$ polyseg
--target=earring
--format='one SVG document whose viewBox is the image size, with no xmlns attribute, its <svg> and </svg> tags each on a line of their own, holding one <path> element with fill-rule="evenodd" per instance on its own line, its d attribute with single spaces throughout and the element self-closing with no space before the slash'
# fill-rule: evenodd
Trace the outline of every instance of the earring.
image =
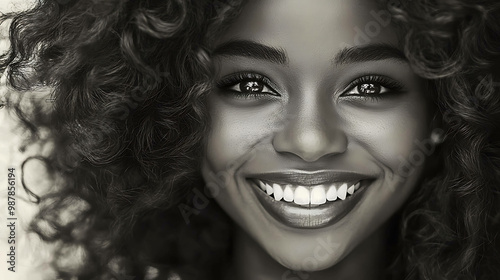
<svg viewBox="0 0 500 280">
<path fill-rule="evenodd" d="M 443 143 L 446 138 L 444 130 L 440 128 L 436 128 L 431 132 L 430 139 L 433 144 L 436 145 Z"/>
</svg>

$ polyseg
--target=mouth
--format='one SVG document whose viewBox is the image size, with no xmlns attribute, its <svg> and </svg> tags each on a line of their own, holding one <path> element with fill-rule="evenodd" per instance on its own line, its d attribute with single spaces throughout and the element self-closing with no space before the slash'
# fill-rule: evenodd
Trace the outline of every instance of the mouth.
<svg viewBox="0 0 500 280">
<path fill-rule="evenodd" d="M 353 195 L 361 187 L 361 181 L 354 182 L 341 182 L 324 185 L 305 186 L 288 184 L 280 184 L 256 179 L 252 181 L 265 193 L 276 201 L 282 201 L 293 203 L 297 205 L 309 208 L 325 204 L 332 201 L 338 200 L 344 200 L 349 196 Z"/>
<path fill-rule="evenodd" d="M 366 190 L 376 179 L 350 173 L 333 173 L 324 172 L 310 173 L 294 172 L 292 173 L 281 173 L 257 175 L 247 178 L 264 210 L 280 222 L 288 226 L 296 228 L 321 228 L 335 223 L 341 219 L 353 209 L 361 199 Z"/>
</svg>

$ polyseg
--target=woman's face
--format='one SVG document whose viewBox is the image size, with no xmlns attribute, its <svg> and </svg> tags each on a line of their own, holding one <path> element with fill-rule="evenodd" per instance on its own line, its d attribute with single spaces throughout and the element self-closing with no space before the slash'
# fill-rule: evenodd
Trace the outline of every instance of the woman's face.
<svg viewBox="0 0 500 280">
<path fill-rule="evenodd" d="M 208 184 L 215 182 L 214 177 L 225 178 L 214 198 L 222 207 L 263 249 L 284 266 L 296 270 L 320 270 L 336 264 L 392 216 L 413 190 L 421 174 L 431 131 L 431 111 L 422 82 L 412 71 L 398 46 L 398 38 L 390 23 L 389 14 L 370 0 L 318 0 L 313 2 L 300 0 L 279 1 L 257 0 L 248 2 L 241 14 L 217 40 L 213 58 L 216 86 L 208 99 L 211 118 L 211 125 L 202 172 Z M 329 248 L 320 253 L 317 246 L 327 243 Z"/>
</svg>

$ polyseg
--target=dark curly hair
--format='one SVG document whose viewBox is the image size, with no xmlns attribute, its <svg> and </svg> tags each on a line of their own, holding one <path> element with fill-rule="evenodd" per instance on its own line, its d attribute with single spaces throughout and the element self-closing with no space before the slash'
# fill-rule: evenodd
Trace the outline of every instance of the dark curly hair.
<svg viewBox="0 0 500 280">
<path fill-rule="evenodd" d="M 0 57 L 0 70 L 5 70 L 10 85 L 20 93 L 9 95 L 9 108 L 17 113 L 23 127 L 32 134 L 26 145 L 46 141 L 55 143 L 51 156 L 26 159 L 44 161 L 54 183 L 53 191 L 40 196 L 32 193 L 40 205 L 40 211 L 33 221 L 31 228 L 46 241 L 59 243 L 53 265 L 61 278 L 110 279 L 119 275 L 134 275 L 140 280 L 154 267 L 160 279 L 174 273 L 185 279 L 223 279 L 225 263 L 230 262 L 232 223 L 215 202 L 185 223 L 177 207 L 179 203 L 192 201 L 190 190 L 204 186 L 198 169 L 209 122 L 203 101 L 212 86 L 210 66 L 211 41 L 239 12 L 244 1 L 155 0 L 143 1 L 121 0 L 39 0 L 31 10 L 0 16 L 3 21 L 10 19 L 10 50 Z M 405 53 L 415 72 L 427 80 L 431 86 L 439 117 L 446 132 L 446 140 L 438 151 L 439 168 L 423 180 L 401 211 L 399 226 L 399 246 L 391 271 L 395 279 L 494 279 L 500 275 L 500 256 L 495 242 L 499 224 L 500 154 L 500 4 L 493 0 L 415 0 L 401 1 L 383 1 L 403 34 Z M 23 107 L 18 97 L 41 86 L 51 87 L 51 105 L 33 101 L 30 107 Z M 74 256 L 75 251 L 81 252 L 79 264 L 68 265 L 64 260 Z"/>
</svg>

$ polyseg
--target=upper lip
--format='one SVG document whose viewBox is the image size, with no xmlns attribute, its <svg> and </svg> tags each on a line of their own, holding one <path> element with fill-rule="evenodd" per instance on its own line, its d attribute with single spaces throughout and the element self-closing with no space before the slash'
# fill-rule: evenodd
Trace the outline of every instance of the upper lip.
<svg viewBox="0 0 500 280">
<path fill-rule="evenodd" d="M 296 170 L 297 171 L 270 172 L 250 175 L 248 178 L 253 179 L 258 179 L 272 182 L 280 184 L 287 184 L 308 186 L 313 185 L 317 185 L 330 184 L 338 182 L 356 182 L 361 180 L 374 178 L 371 176 L 353 172 L 337 171 L 316 171 L 312 172 L 308 171 Z"/>
</svg>

